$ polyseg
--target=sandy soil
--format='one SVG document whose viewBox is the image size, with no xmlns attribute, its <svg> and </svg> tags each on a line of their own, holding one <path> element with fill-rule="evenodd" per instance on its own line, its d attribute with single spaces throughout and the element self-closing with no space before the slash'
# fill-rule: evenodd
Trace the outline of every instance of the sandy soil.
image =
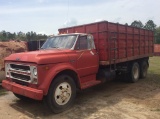
<svg viewBox="0 0 160 119">
<path fill-rule="evenodd" d="M 85 90 L 81 92 L 78 92 L 74 106 L 70 109 L 62 113 L 58 114 L 54 114 L 50 112 L 42 102 L 32 101 L 27 101 L 20 100 L 14 96 L 11 92 L 7 92 L 1 89 L 0 92 L 0 119 L 31 119 L 59 119 L 160 119 L 160 65 L 154 64 L 154 59 L 151 67 L 147 78 L 139 80 L 137 83 L 127 83 L 120 81 L 113 81 L 94 87 Z"/>
</svg>

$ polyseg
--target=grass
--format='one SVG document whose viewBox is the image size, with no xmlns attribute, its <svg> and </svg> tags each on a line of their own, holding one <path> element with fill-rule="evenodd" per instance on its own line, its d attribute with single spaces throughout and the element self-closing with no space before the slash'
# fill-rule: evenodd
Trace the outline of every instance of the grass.
<svg viewBox="0 0 160 119">
<path fill-rule="evenodd" d="M 156 74 L 160 76 L 160 56 L 153 56 L 155 57 L 150 57 L 149 62 L 150 66 L 149 67 L 149 71 L 148 69 L 149 72 L 147 73 L 152 74 Z"/>
<path fill-rule="evenodd" d="M 153 56 L 155 57 L 150 57 L 149 62 L 149 64 L 148 75 L 146 79 L 146 83 L 149 83 L 147 84 L 152 85 L 156 90 L 156 88 L 160 89 L 160 55 L 159 57 L 157 56 Z"/>
<path fill-rule="evenodd" d="M 3 90 L 0 86 L 0 96 L 4 95 L 8 92 L 4 89 Z"/>
</svg>

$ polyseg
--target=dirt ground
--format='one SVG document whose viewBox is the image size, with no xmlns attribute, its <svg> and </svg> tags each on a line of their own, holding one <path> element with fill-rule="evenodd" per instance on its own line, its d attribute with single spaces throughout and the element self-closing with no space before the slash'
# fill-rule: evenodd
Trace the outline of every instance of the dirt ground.
<svg viewBox="0 0 160 119">
<path fill-rule="evenodd" d="M 19 119 L 28 119 L 32 118 L 37 119 L 90 119 L 160 119 L 160 62 L 159 64 L 160 57 L 153 57 L 150 61 L 150 67 L 148 75 L 146 79 L 142 79 L 135 83 L 127 83 L 120 81 L 113 81 L 94 87 L 78 92 L 74 106 L 70 109 L 62 113 L 58 114 L 54 114 L 50 112 L 42 102 L 32 101 L 27 101 L 27 102 L 20 100 L 14 96 L 11 92 L 8 92 L 1 88 L 0 95 L 0 119 L 10 119 L 14 118 Z"/>
</svg>

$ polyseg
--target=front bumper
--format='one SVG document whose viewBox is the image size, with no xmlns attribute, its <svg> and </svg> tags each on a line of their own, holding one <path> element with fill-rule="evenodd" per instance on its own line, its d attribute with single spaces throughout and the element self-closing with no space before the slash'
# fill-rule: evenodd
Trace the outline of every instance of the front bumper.
<svg viewBox="0 0 160 119">
<path fill-rule="evenodd" d="M 2 86 L 6 89 L 15 93 L 18 94 L 31 98 L 37 100 L 42 100 L 43 96 L 43 91 L 41 90 L 36 89 L 29 87 L 17 84 L 16 83 L 5 80 L 2 81 Z"/>
</svg>

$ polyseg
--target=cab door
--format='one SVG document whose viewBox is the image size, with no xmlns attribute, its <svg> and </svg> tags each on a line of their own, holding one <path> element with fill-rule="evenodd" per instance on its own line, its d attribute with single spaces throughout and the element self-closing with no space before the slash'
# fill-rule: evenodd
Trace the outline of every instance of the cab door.
<svg viewBox="0 0 160 119">
<path fill-rule="evenodd" d="M 77 71 L 80 77 L 86 76 L 90 75 L 95 74 L 98 72 L 99 64 L 99 58 L 96 50 L 95 47 L 93 39 L 93 36 L 89 35 L 80 35 L 77 41 L 75 48 L 77 56 Z"/>
</svg>

